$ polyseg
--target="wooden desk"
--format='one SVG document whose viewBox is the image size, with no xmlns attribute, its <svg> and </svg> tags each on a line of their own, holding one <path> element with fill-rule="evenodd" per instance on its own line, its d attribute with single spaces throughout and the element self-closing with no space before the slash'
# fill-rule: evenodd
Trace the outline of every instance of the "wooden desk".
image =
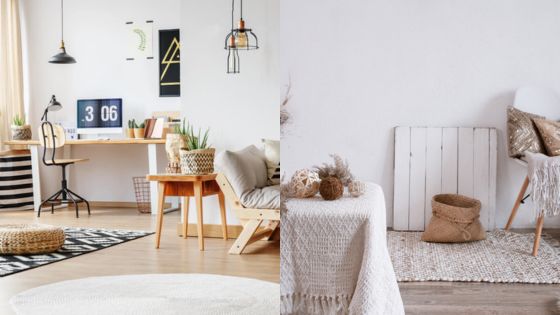
<svg viewBox="0 0 560 315">
<path fill-rule="evenodd" d="M 146 180 L 158 183 L 158 216 L 156 230 L 156 248 L 159 248 L 163 221 L 163 209 L 166 196 L 179 196 L 183 198 L 182 202 L 183 224 L 183 238 L 187 238 L 188 221 L 189 199 L 192 195 L 195 197 L 197 212 L 197 230 L 199 250 L 204 251 L 203 220 L 203 208 L 202 197 L 213 195 L 218 195 L 220 207 L 223 239 L 227 241 L 227 228 L 225 208 L 225 199 L 220 187 L 216 181 L 217 174 L 197 175 L 163 174 L 147 175 Z"/>
<path fill-rule="evenodd" d="M 154 174 L 158 172 L 157 167 L 157 154 L 156 145 L 165 144 L 165 139 L 128 139 L 92 139 L 66 140 L 63 152 L 63 158 L 71 158 L 71 147 L 74 145 L 147 145 L 148 149 L 148 157 L 149 173 Z M 41 204 L 41 191 L 39 165 L 41 164 L 41 159 L 39 154 L 40 146 L 39 140 L 12 140 L 3 142 L 5 145 L 14 146 L 27 146 L 31 152 L 33 181 L 34 206 L 36 212 Z M 151 207 L 153 216 L 157 213 L 157 183 L 153 182 L 150 186 L 151 192 Z"/>
</svg>

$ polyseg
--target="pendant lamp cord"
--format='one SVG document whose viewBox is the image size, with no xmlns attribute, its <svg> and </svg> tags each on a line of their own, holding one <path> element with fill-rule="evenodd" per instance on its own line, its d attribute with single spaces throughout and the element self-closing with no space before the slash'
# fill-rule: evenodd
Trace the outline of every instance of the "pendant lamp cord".
<svg viewBox="0 0 560 315">
<path fill-rule="evenodd" d="M 242 21 L 243 17 L 243 0 L 240 0 L 241 4 L 240 9 L 240 18 Z"/>
<path fill-rule="evenodd" d="M 61 38 L 63 42 L 64 36 L 64 24 L 63 13 L 64 15 L 63 6 L 63 0 L 61 0 Z"/>
<path fill-rule="evenodd" d="M 232 6 L 231 21 L 231 29 L 233 33 L 234 25 L 234 1 L 236 0 L 232 0 Z"/>
</svg>

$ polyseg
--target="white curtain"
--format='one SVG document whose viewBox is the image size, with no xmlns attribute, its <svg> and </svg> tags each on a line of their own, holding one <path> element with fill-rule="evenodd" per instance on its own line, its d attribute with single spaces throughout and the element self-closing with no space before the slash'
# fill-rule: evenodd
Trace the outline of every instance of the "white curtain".
<svg viewBox="0 0 560 315">
<path fill-rule="evenodd" d="M 19 115 L 24 118 L 23 95 L 23 80 L 22 59 L 21 38 L 19 14 L 19 0 L 0 0 L 0 150 L 6 149 L 2 142 L 10 139 L 10 129 L 11 121 L 15 115 Z"/>
</svg>

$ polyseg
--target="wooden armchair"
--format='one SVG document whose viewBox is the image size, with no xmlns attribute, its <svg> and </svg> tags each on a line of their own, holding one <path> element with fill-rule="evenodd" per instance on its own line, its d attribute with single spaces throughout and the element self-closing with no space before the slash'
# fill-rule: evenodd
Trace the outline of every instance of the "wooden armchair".
<svg viewBox="0 0 560 315">
<path fill-rule="evenodd" d="M 233 210 L 243 226 L 243 229 L 234 244 L 229 251 L 229 254 L 241 254 L 246 246 L 258 240 L 265 239 L 269 240 L 280 223 L 280 209 L 255 209 L 247 208 L 243 206 L 231 185 L 224 174 L 220 173 L 216 176 L 216 180 L 220 187 L 226 199 L 230 204 Z M 262 227 L 261 226 L 266 220 L 266 225 Z"/>
</svg>

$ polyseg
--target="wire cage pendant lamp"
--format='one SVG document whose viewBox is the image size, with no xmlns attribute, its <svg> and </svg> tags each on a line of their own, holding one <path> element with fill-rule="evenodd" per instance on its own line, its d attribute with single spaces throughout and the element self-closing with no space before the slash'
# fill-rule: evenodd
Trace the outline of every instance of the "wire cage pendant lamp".
<svg viewBox="0 0 560 315">
<path fill-rule="evenodd" d="M 68 54 L 67 54 L 64 42 L 64 16 L 63 12 L 64 12 L 63 0 L 61 0 L 61 44 L 59 53 L 50 58 L 49 63 L 60 64 L 71 64 L 76 63 L 76 61 L 73 57 Z"/>
<path fill-rule="evenodd" d="M 234 29 L 235 0 L 232 0 L 231 25 L 231 31 L 226 36 L 224 49 L 228 50 L 227 69 L 227 73 L 239 73 L 240 69 L 240 61 L 239 59 L 238 50 L 254 50 L 259 48 L 258 41 L 258 37 L 253 33 L 252 29 L 245 27 L 245 22 L 243 18 L 243 0 L 240 0 L 240 19 L 238 23 L 238 27 Z"/>
</svg>

